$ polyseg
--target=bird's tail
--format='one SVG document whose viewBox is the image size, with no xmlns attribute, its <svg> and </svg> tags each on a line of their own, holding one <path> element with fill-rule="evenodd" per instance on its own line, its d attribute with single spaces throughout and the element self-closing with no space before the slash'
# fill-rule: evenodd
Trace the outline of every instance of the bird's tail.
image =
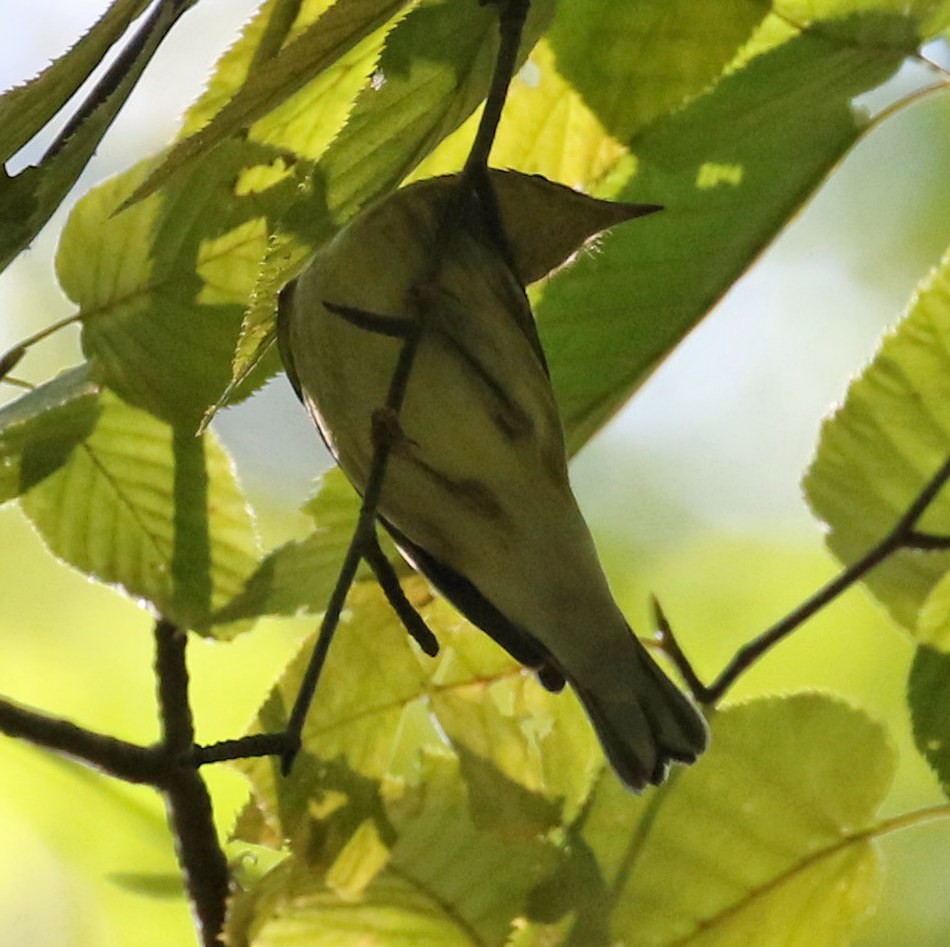
<svg viewBox="0 0 950 947">
<path fill-rule="evenodd" d="M 648 784 L 658 784 L 663 781 L 671 762 L 692 763 L 707 745 L 708 731 L 702 716 L 656 664 L 631 631 L 621 654 L 602 660 L 591 674 L 582 678 L 567 674 L 587 713 L 607 756 L 618 775 L 632 789 L 639 792 Z"/>
</svg>

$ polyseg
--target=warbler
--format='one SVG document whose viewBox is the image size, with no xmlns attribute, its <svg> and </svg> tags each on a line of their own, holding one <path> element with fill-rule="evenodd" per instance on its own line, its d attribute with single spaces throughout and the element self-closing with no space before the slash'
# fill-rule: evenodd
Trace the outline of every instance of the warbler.
<svg viewBox="0 0 950 947">
<path fill-rule="evenodd" d="M 635 791 L 663 781 L 671 761 L 692 763 L 707 744 L 705 721 L 648 655 L 617 606 L 569 483 L 564 434 L 537 331 L 513 249 L 479 200 L 459 201 L 458 188 L 443 179 L 404 187 L 357 215 L 320 251 L 302 275 L 281 294 L 278 321 L 280 348 L 288 376 L 339 465 L 360 494 L 365 489 L 374 454 L 374 429 L 406 338 L 417 333 L 416 349 L 394 433 L 377 513 L 404 556 L 469 619 L 555 691 L 569 681 L 579 698 L 619 779 Z"/>
</svg>

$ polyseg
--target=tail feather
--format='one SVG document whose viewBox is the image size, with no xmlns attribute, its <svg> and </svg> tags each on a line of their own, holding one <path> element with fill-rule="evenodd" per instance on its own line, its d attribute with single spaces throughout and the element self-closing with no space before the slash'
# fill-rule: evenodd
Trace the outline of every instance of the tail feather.
<svg viewBox="0 0 950 947">
<path fill-rule="evenodd" d="M 634 650 L 629 652 L 633 660 L 621 661 L 625 679 L 622 686 L 604 687 L 600 681 L 594 686 L 585 685 L 585 681 L 568 676 L 588 715 L 609 760 L 622 781 L 637 792 L 649 784 L 659 784 L 664 780 L 671 762 L 691 763 L 702 753 L 707 744 L 708 734 L 704 720 L 690 702 L 665 675 L 631 634 Z"/>
</svg>

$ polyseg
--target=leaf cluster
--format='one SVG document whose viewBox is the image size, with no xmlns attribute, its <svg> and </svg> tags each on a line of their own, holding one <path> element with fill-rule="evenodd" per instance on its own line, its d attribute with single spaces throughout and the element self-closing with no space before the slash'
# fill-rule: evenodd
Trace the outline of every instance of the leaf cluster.
<svg viewBox="0 0 950 947">
<path fill-rule="evenodd" d="M 550 694 L 407 574 L 403 586 L 443 645 L 439 658 L 426 658 L 410 643 L 373 582 L 360 577 L 304 734 L 304 751 L 290 780 L 268 758 L 240 764 L 254 793 L 236 828 L 238 839 L 282 851 L 281 862 L 233 899 L 226 934 L 233 945 L 340 944 L 365 935 L 385 944 L 841 944 L 875 902 L 879 881 L 874 838 L 897 826 L 876 816 L 896 765 L 887 734 L 861 711 L 825 694 L 765 698 L 716 711 L 708 757 L 651 795 L 631 799 L 608 773 L 573 697 Z M 349 539 L 358 503 L 340 476 L 331 473 L 306 508 L 314 531 L 265 553 L 232 462 L 207 423 L 213 408 L 248 397 L 280 369 L 272 341 L 278 291 L 355 212 L 407 180 L 456 171 L 464 160 L 497 53 L 497 10 L 470 0 L 267 0 L 220 63 L 172 147 L 93 189 L 76 204 L 60 238 L 56 275 L 75 308 L 85 361 L 0 408 L 0 501 L 18 501 L 53 555 L 181 627 L 223 640 L 249 628 L 258 617 L 322 612 Z M 541 175 L 604 199 L 663 203 L 665 212 L 615 229 L 532 289 L 537 321 L 572 452 L 581 449 L 742 274 L 874 122 L 853 101 L 886 82 L 950 23 L 947 2 L 879 0 L 639 0 L 535 0 L 493 155 L 493 164 Z M 927 278 L 905 316 L 825 426 L 804 488 L 834 553 L 847 565 L 880 540 L 950 453 L 950 402 L 946 372 L 950 295 L 949 256 Z M 908 693 L 918 745 L 947 788 L 948 592 L 950 501 L 938 496 L 920 526 L 935 548 L 898 553 L 868 578 L 869 589 L 920 645 Z M 4 265 L 26 246 L 72 185 L 162 38 L 191 3 L 158 3 L 126 47 L 132 65 L 95 90 L 39 165 L 0 180 L 0 258 Z M 146 4 L 117 0 L 86 37 L 38 78 L 0 98 L 5 160 L 41 130 Z M 282 729 L 306 664 L 306 646 L 277 683 L 254 726 L 263 733 Z"/>
</svg>

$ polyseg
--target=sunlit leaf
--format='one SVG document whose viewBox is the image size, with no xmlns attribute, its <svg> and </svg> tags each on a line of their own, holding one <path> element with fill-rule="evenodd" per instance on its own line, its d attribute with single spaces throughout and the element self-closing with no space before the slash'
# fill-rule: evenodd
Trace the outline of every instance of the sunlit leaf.
<svg viewBox="0 0 950 947">
<path fill-rule="evenodd" d="M 294 857 L 265 878 L 259 890 L 237 901 L 228 931 L 234 943 L 252 945 L 345 944 L 357 933 L 365 943 L 452 945 L 502 943 L 523 907 L 530 888 L 551 869 L 557 857 L 554 847 L 537 835 L 504 833 L 485 823 L 483 809 L 475 806 L 459 763 L 445 752 L 423 755 L 417 784 L 385 786 L 382 794 L 389 845 L 383 846 L 376 831 L 357 830 L 352 839 L 363 855 L 380 870 L 363 885 L 342 893 L 328 883 L 344 854 L 340 855 L 326 873 Z M 512 786 L 497 774 L 490 778 L 494 797 L 501 801 Z"/>
<path fill-rule="evenodd" d="M 950 381 L 946 369 L 950 346 L 950 257 L 946 257 L 920 289 L 907 316 L 884 341 L 872 363 L 850 386 L 844 405 L 824 423 L 816 457 L 803 483 L 813 511 L 831 527 L 826 539 L 837 556 L 850 563 L 869 550 L 887 534 L 950 453 Z M 950 623 L 950 605 L 942 578 L 950 567 L 950 556 L 940 553 L 903 552 L 895 555 L 868 575 L 865 581 L 895 619 L 914 632 L 921 642 L 946 648 Z M 950 534 L 950 498 L 941 492 L 919 524 L 922 530 Z"/>
<path fill-rule="evenodd" d="M 88 575 L 119 588 L 185 628 L 207 631 L 213 609 L 234 595 L 256 562 L 257 544 L 251 517 L 226 453 L 211 434 L 196 439 L 190 431 L 174 430 L 147 414 L 127 406 L 105 390 L 100 396 L 101 413 L 91 434 L 72 451 L 66 463 L 22 497 L 23 507 L 53 554 Z"/>
<path fill-rule="evenodd" d="M 237 764 L 250 778 L 257 805 L 277 838 L 295 840 L 312 797 L 320 798 L 334 790 L 349 798 L 360 780 L 378 781 L 390 772 L 403 773 L 411 766 L 417 740 L 441 742 L 424 714 L 415 707 L 426 690 L 425 660 L 416 656 L 406 633 L 375 583 L 358 583 L 349 594 L 345 616 L 337 631 L 303 730 L 303 752 L 295 763 L 292 779 L 281 778 L 273 760 L 247 760 Z M 285 727 L 313 648 L 313 639 L 307 639 L 259 712 L 255 730 L 277 733 Z M 251 835 L 249 841 L 267 841 Z"/>
<path fill-rule="evenodd" d="M 413 576 L 402 583 L 407 595 L 442 645 L 434 660 L 419 653 L 373 580 L 358 583 L 349 594 L 346 616 L 336 633 L 303 734 L 304 752 L 289 780 L 277 777 L 273 761 L 249 761 L 239 764 L 254 784 L 256 803 L 267 820 L 246 833 L 249 841 L 260 842 L 272 837 L 295 839 L 309 799 L 335 788 L 347 795 L 354 792 L 347 779 L 412 778 L 420 746 L 444 746 L 447 737 L 462 755 L 463 767 L 472 777 L 473 793 L 480 788 L 474 758 L 485 761 L 512 783 L 573 813 L 579 808 L 604 760 L 578 703 L 570 693 L 552 694 L 480 631 L 463 620 L 446 603 L 432 596 L 423 580 Z M 285 727 L 290 705 L 296 697 L 313 645 L 309 641 L 290 665 L 260 713 L 255 729 L 275 733 Z M 543 809 L 521 815 L 534 825 L 551 817 Z M 338 768 L 345 763 L 349 778 Z"/>
<path fill-rule="evenodd" d="M 306 538 L 284 544 L 264 558 L 238 595 L 218 611 L 216 619 L 223 622 L 269 614 L 292 615 L 304 612 L 319 614 L 325 609 L 354 530 L 360 504 L 358 495 L 337 469 L 323 476 L 318 494 L 304 508 L 317 524 L 314 532 Z"/>
<path fill-rule="evenodd" d="M 804 694 L 791 697 L 762 699 L 720 711 L 713 720 L 711 747 L 704 758 L 650 798 L 632 799 L 608 774 L 603 778 L 576 830 L 570 861 L 558 878 L 538 890 L 534 913 L 550 921 L 573 911 L 578 919 L 569 942 L 577 945 L 632 940 L 639 944 L 736 945 L 841 945 L 874 904 L 879 884 L 876 852 L 866 833 L 891 782 L 896 761 L 884 731 L 861 712 L 825 695 Z"/>
<path fill-rule="evenodd" d="M 657 201 L 665 212 L 607 237 L 596 254 L 587 255 L 552 278 L 537 307 L 538 322 L 572 449 L 577 449 L 623 402 L 738 277 L 858 137 L 864 121 L 851 107 L 852 98 L 889 78 L 912 47 L 849 44 L 816 31 L 799 34 L 728 75 L 681 110 L 663 116 L 639 132 L 631 144 L 636 157 L 614 173 L 615 184 L 604 191 L 623 200 Z M 909 29 L 904 19 L 875 22 L 883 38 L 889 26 L 906 38 Z"/>
<path fill-rule="evenodd" d="M 548 41 L 542 38 L 512 81 L 491 153 L 491 164 L 497 168 L 513 168 L 525 173 L 537 174 L 582 190 L 603 177 L 627 150 L 607 132 L 576 91 L 559 73 Z M 481 114 L 479 110 L 425 159 L 411 176 L 418 179 L 454 172 L 463 166 Z"/>
<path fill-rule="evenodd" d="M 34 486 L 65 463 L 72 450 L 89 435 L 96 423 L 99 413 L 99 386 L 93 379 L 86 365 L 69 371 L 26 394 L 0 410 L 0 502 L 6 502 Z"/>
<path fill-rule="evenodd" d="M 157 190 L 172 175 L 197 159 L 207 156 L 215 146 L 244 129 L 282 103 L 366 37 L 398 13 L 408 0 L 338 0 L 315 22 L 271 56 L 259 62 L 236 93 L 201 130 L 179 142 L 130 197 L 131 202 L 140 200 Z"/>
<path fill-rule="evenodd" d="M 774 5 L 777 13 L 799 27 L 816 23 L 820 29 L 836 29 L 835 20 L 845 18 L 855 14 L 878 13 L 887 16 L 905 15 L 914 23 L 922 39 L 932 39 L 950 24 L 950 4 L 945 0 L 912 0 L 908 3 L 903 0 L 778 0 Z M 873 33 L 867 38 L 873 42 Z"/>
<path fill-rule="evenodd" d="M 280 204 L 280 194 L 270 193 L 235 197 L 232 174 L 244 163 L 249 145 L 236 145 L 233 154 L 222 148 L 217 162 L 199 166 L 174 194 L 151 198 L 114 217 L 113 213 L 147 170 L 142 165 L 94 189 L 76 205 L 64 229 L 57 257 L 57 273 L 64 291 L 77 304 L 83 328 L 82 343 L 86 354 L 95 357 L 105 382 L 126 400 L 173 424 L 196 428 L 207 407 L 217 399 L 231 376 L 231 360 L 247 299 L 255 286 L 260 260 L 265 252 L 268 231 L 262 220 L 270 201 Z M 245 395 L 276 369 L 276 356 L 239 393 Z"/>
<path fill-rule="evenodd" d="M 365 204 L 397 185 L 426 155 L 471 114 L 487 93 L 497 50 L 498 17 L 493 5 L 481 5 L 462 0 L 431 0 L 412 11 L 390 34 L 371 82 L 358 97 L 349 120 L 318 166 L 317 173 L 325 185 L 326 203 L 331 219 L 343 222 Z M 522 59 L 538 39 L 552 12 L 551 0 L 532 4 L 522 43 Z M 310 232 L 313 245 L 320 245 L 320 225 L 299 223 L 302 233 Z"/>
<path fill-rule="evenodd" d="M 442 651 L 433 663 L 428 700 L 440 727 L 460 753 L 474 793 L 478 787 L 473 760 L 489 760 L 498 771 L 543 799 L 558 801 L 565 819 L 575 816 L 605 764 L 603 754 L 581 707 L 569 689 L 555 696 L 544 690 L 535 678 L 463 619 L 445 602 L 437 599 L 428 604 L 423 614 L 442 644 Z M 531 813 L 523 806 L 519 814 L 523 825 L 530 823 Z M 489 809 L 498 804 L 483 796 L 480 801 Z"/>
</svg>

